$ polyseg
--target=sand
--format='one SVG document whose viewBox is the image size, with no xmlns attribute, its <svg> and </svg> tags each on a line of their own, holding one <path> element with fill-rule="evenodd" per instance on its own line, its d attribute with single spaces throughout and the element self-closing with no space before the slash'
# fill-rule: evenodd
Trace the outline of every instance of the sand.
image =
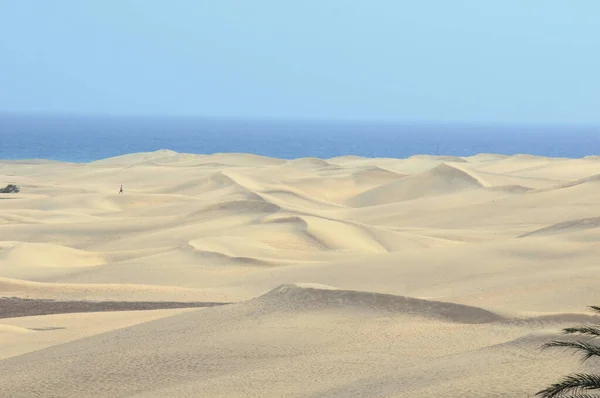
<svg viewBox="0 0 600 398">
<path fill-rule="evenodd" d="M 22 187 L 19 194 L 0 194 L 0 397 L 371 397 L 528 397 L 569 371 L 586 370 L 576 357 L 557 351 L 540 351 L 541 344 L 559 336 L 561 327 L 598 321 L 585 307 L 600 304 L 600 268 L 600 161 L 596 158 L 556 159 L 533 156 L 484 154 L 468 157 L 413 156 L 407 159 L 370 159 L 351 156 L 286 160 L 246 154 L 196 155 L 159 151 L 121 156 L 85 164 L 40 161 L 0 161 L 0 185 L 14 183 Z"/>
</svg>

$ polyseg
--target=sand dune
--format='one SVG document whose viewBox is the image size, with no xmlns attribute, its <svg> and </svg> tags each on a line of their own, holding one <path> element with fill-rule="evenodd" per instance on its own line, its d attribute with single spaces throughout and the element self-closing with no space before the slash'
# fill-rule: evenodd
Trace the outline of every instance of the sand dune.
<svg viewBox="0 0 600 398">
<path fill-rule="evenodd" d="M 16 326 L 0 324 L 0 335 L 5 334 L 30 334 L 35 332 L 36 331 L 30 329 Z"/>
<path fill-rule="evenodd" d="M 160 310 L 80 313 L 21 317 L 6 319 L 0 319 L 0 336 L 4 333 L 2 343 L 0 347 L 0 359 L 12 357 L 35 351 L 113 330 L 121 329 L 133 325 L 188 311 L 190 308 Z"/>
<path fill-rule="evenodd" d="M 409 156 L 408 160 L 426 160 L 430 161 L 431 160 L 444 162 L 463 163 L 467 163 L 468 161 L 463 158 L 454 156 L 434 155 L 414 155 L 410 157 Z"/>
<path fill-rule="evenodd" d="M 96 253 L 90 253 L 57 245 L 38 243 L 6 242 L 0 242 L 0 267 L 83 267 L 100 265 L 105 263 L 105 259 L 100 255 Z"/>
<path fill-rule="evenodd" d="M 386 252 L 388 249 L 377 240 L 375 236 L 368 231 L 355 225 L 343 222 L 314 217 L 300 216 L 269 218 L 267 222 L 272 223 L 282 223 L 293 224 L 301 233 L 305 234 L 315 240 L 324 250 L 334 250 L 380 252 Z"/>
<path fill-rule="evenodd" d="M 532 190 L 532 188 L 520 185 L 502 185 L 498 186 L 495 186 L 487 188 L 493 191 L 496 191 L 508 193 L 520 194 L 528 192 Z"/>
<path fill-rule="evenodd" d="M 597 158 L 558 159 L 527 155 L 413 156 L 407 159 L 349 157 L 288 159 L 230 153 L 199 155 L 162 151 L 124 155 L 81 165 L 42 160 L 0 161 L 0 184 L 16 183 L 23 189 L 20 194 L 0 194 L 0 304 L 4 318 L 0 320 L 0 397 L 56 396 L 61 397 L 356 397 L 528 397 L 563 374 L 582 369 L 577 359 L 557 352 L 540 352 L 540 345 L 558 335 L 560 328 L 574 324 L 599 322 L 585 307 L 600 304 L 598 261 L 600 253 L 600 163 Z M 165 309 L 201 303 L 225 304 L 212 307 Z"/>
<path fill-rule="evenodd" d="M 484 182 L 462 170 L 447 164 L 443 164 L 422 173 L 404 178 L 397 181 L 374 188 L 366 192 L 362 193 L 350 200 L 350 204 L 356 206 L 373 206 L 400 201 L 411 200 L 424 197 L 437 196 L 460 191 L 478 189 L 484 187 Z"/>
<path fill-rule="evenodd" d="M 590 229 L 594 229 L 600 227 L 600 217 L 595 217 L 591 218 L 587 218 L 583 219 L 564 222 L 560 223 L 521 235 L 520 237 L 537 236 L 551 235 L 565 233 Z"/>
<path fill-rule="evenodd" d="M 510 157 L 509 155 L 498 154 L 486 153 L 481 153 L 479 154 L 467 157 L 462 158 L 470 163 L 477 163 L 496 162 L 500 160 L 506 159 Z"/>
<path fill-rule="evenodd" d="M 272 396 L 282 396 L 300 388 L 303 396 L 402 396 L 409 393 L 420 396 L 449 389 L 446 383 L 469 377 L 475 372 L 491 372 L 490 365 L 497 366 L 509 362 L 511 367 L 523 366 L 536 359 L 542 338 L 527 338 L 530 329 L 484 323 L 473 329 L 472 322 L 493 321 L 499 318 L 480 309 L 415 301 L 394 297 L 336 290 L 320 286 L 281 286 L 251 302 L 183 313 L 93 336 L 0 361 L 1 376 L 9 369 L 11 378 L 1 377 L 0 393 L 17 397 L 41 393 L 68 396 L 191 396 L 208 391 L 217 396 L 249 396 L 257 389 Z M 406 309 L 426 311 L 430 314 L 451 314 L 450 322 L 424 319 L 407 313 Z M 400 313 L 382 317 L 378 311 L 372 312 L 372 304 L 377 302 L 387 308 L 402 309 Z M 472 396 L 483 397 L 492 392 L 504 391 L 500 385 L 485 389 L 480 387 L 472 391 Z M 42 369 L 46 371 L 44 378 L 32 379 L 24 389 L 23 382 L 31 371 L 39 375 Z M 424 373 L 438 375 L 423 384 L 417 375 Z M 510 393 L 527 392 L 522 384 L 511 387 Z M 554 371 L 574 368 L 574 362 L 567 362 Z M 466 385 L 460 383 L 451 390 L 464 393 Z M 280 382 L 267 385 L 260 382 L 266 377 Z M 369 307 L 369 312 L 355 310 L 357 305 Z M 547 354 L 543 359 L 544 370 L 549 370 Z M 416 345 L 420 348 L 415 354 L 406 356 Z M 316 380 L 309 387 L 303 386 L 309 378 Z M 315 377 L 318 373 L 332 374 L 328 378 Z M 540 382 L 549 380 L 545 374 Z M 248 359 L 234 361 L 241 356 Z M 75 383 L 85 378 L 86 383 Z"/>
<path fill-rule="evenodd" d="M 111 167 L 116 166 L 131 165 L 151 161 L 155 161 L 162 158 L 166 158 L 171 157 L 177 155 L 177 153 L 173 151 L 167 150 L 157 150 L 159 151 L 152 152 L 129 154 L 117 156 L 111 158 L 95 161 L 90 163 L 91 165 L 98 166 Z"/>
<path fill-rule="evenodd" d="M 66 300 L 96 300 L 101 301 L 118 300 L 141 301 L 171 301 L 228 302 L 238 298 L 230 297 L 216 290 L 209 289 L 205 290 L 166 286 L 148 285 L 119 284 L 115 283 L 111 284 L 94 283 L 86 284 L 80 283 L 76 284 L 62 283 L 45 283 L 19 280 L 8 278 L 0 278 L 0 290 L 5 297 L 15 297 Z"/>
<path fill-rule="evenodd" d="M 208 206 L 198 212 L 203 214 L 214 211 L 218 212 L 237 213 L 275 213 L 282 209 L 275 204 L 262 200 L 234 200 L 225 202 L 217 203 Z"/>
<path fill-rule="evenodd" d="M 281 165 L 286 163 L 285 160 L 273 158 L 270 157 L 252 154 L 232 153 L 219 153 L 208 156 L 207 158 L 214 162 L 229 165 L 251 167 L 259 167 Z"/>
<path fill-rule="evenodd" d="M 390 183 L 406 176 L 395 172 L 372 166 L 359 166 L 354 169 L 342 169 L 333 174 L 327 176 L 319 175 L 318 177 L 306 178 L 298 178 L 288 184 L 288 191 L 300 190 L 302 196 L 310 196 L 313 200 L 317 200 L 328 205 L 344 205 L 347 200 L 355 196 L 359 193 L 386 183 Z"/>
<path fill-rule="evenodd" d="M 562 160 L 528 155 L 516 155 L 512 156 L 499 158 L 495 161 L 487 162 L 483 162 L 479 164 L 478 170 L 493 173 L 514 175 L 518 175 L 522 176 L 527 170 L 544 168 L 556 162 L 562 162 Z M 552 177 L 551 173 L 544 176 L 547 177 Z M 489 159 L 489 155 L 485 157 Z"/>
<path fill-rule="evenodd" d="M 338 156 L 327 159 L 324 159 L 330 163 L 337 164 L 345 164 L 364 161 L 365 159 L 359 156 L 353 155 L 346 155 L 342 156 Z"/>
<path fill-rule="evenodd" d="M 325 160 L 316 158 L 299 158 L 301 159 L 296 159 L 286 162 L 285 166 L 290 167 L 295 169 L 316 170 L 326 168 L 330 168 L 332 165 Z"/>
<path fill-rule="evenodd" d="M 331 209 L 339 207 L 339 204 L 329 201 L 330 197 L 327 195 L 324 199 L 315 197 L 313 190 L 313 195 L 308 194 L 296 189 L 280 189 L 278 190 L 272 190 L 261 192 L 260 197 L 268 200 L 273 203 L 277 203 L 289 209 L 295 209 L 300 212 L 305 212 L 306 208 L 311 211 Z"/>
<path fill-rule="evenodd" d="M 539 192 L 549 191 L 574 187 L 585 184 L 590 184 L 588 185 L 597 184 L 600 180 L 600 174 L 596 174 L 591 176 L 579 179 L 565 183 L 561 184 L 555 185 L 546 189 L 540 189 Z"/>
<path fill-rule="evenodd" d="M 242 237 L 228 236 L 227 237 L 211 238 L 207 238 L 190 241 L 189 244 L 195 251 L 205 255 L 226 258 L 232 262 L 236 260 L 236 265 L 274 266 L 281 262 L 287 261 L 280 257 L 278 252 L 268 245 L 260 242 L 249 242 Z"/>
<path fill-rule="evenodd" d="M 352 178 L 358 185 L 365 184 L 379 184 L 405 177 L 405 175 L 400 174 L 378 167 L 372 166 L 374 167 L 367 167 L 361 170 L 352 173 Z"/>
<path fill-rule="evenodd" d="M 446 303 L 377 293 L 336 289 L 328 286 L 309 284 L 294 284 L 290 285 L 283 285 L 257 299 L 261 304 L 273 306 L 279 310 L 283 308 L 287 310 L 299 311 L 329 308 L 339 308 L 350 307 L 354 309 L 390 312 L 397 312 L 425 317 L 441 318 L 448 321 L 467 323 L 485 323 L 502 320 L 502 317 L 486 310 L 479 308 L 450 303 Z"/>
</svg>

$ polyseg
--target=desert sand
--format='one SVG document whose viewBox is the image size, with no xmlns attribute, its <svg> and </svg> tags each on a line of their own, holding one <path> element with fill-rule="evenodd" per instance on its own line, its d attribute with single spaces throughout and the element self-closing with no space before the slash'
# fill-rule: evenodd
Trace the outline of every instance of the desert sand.
<svg viewBox="0 0 600 398">
<path fill-rule="evenodd" d="M 568 372 L 586 369 L 577 356 L 539 348 L 543 343 L 561 335 L 560 330 L 575 323 L 596 322 L 586 306 L 600 304 L 600 158 L 567 159 L 487 154 L 465 157 L 414 156 L 406 159 L 374 159 L 351 156 L 286 160 L 246 154 L 191 155 L 162 150 L 78 164 L 39 160 L 0 161 L 0 185 L 19 184 L 21 193 L 0 194 L 0 397 L 295 397 L 371 398 L 428 397 L 528 397 Z"/>
</svg>

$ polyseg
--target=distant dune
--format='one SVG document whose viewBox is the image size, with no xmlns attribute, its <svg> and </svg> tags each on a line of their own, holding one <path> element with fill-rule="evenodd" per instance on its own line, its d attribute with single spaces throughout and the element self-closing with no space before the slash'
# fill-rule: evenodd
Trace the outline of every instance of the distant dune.
<svg viewBox="0 0 600 398">
<path fill-rule="evenodd" d="M 105 259 L 100 255 L 53 244 L 39 243 L 27 243 L 15 242 L 14 245 L 7 243 L 0 244 L 0 248 L 4 249 L 0 253 L 0 263 L 4 264 L 8 267 L 84 267 L 101 265 L 105 263 Z"/>
<path fill-rule="evenodd" d="M 328 159 L 306 158 L 288 160 L 241 153 L 199 155 L 162 151 L 129 154 L 83 164 L 38 160 L 0 162 L 0 187 L 13 182 L 21 187 L 21 193 L 0 195 L 0 396 L 14 398 L 38 396 L 75 397 L 264 397 L 331 398 L 527 397 L 564 374 L 582 369 L 577 358 L 539 350 L 541 345 L 574 323 L 599 322 L 585 307 L 600 303 L 598 260 L 600 253 L 600 163 L 597 158 L 563 159 L 523 155 L 480 154 L 466 157 L 418 155 L 405 159 L 341 156 Z"/>
<path fill-rule="evenodd" d="M 325 160 L 314 158 L 299 158 L 301 159 L 296 159 L 286 162 L 285 166 L 294 168 L 303 169 L 313 169 L 326 168 L 332 165 Z"/>
<path fill-rule="evenodd" d="M 481 180 L 462 170 L 444 163 L 430 170 L 379 186 L 368 191 L 360 194 L 349 202 L 350 204 L 361 207 L 368 206 L 373 206 L 395 202 L 415 199 L 425 197 L 442 195 L 459 191 L 478 189 L 484 186 Z"/>
</svg>

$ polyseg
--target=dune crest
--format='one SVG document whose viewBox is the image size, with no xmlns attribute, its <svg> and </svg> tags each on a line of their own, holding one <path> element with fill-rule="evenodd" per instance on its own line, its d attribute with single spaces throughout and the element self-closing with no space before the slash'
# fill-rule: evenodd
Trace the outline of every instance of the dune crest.
<svg viewBox="0 0 600 398">
<path fill-rule="evenodd" d="M 171 157 L 177 155 L 177 152 L 171 150 L 161 149 L 153 152 L 137 153 L 121 155 L 96 161 L 90 162 L 89 165 L 96 166 L 129 166 L 150 161 L 154 161 L 159 159 Z"/>
<path fill-rule="evenodd" d="M 418 174 L 409 176 L 404 178 L 372 189 L 358 195 L 349 201 L 351 205 L 359 207 L 374 206 L 390 203 L 404 201 L 433 196 L 438 196 L 461 191 L 479 189 L 485 186 L 483 181 L 466 172 L 448 164 L 443 163 L 434 168 Z"/>
<path fill-rule="evenodd" d="M 250 214 L 257 213 L 275 213 L 282 209 L 278 206 L 265 200 L 233 200 L 212 204 L 207 206 L 198 212 L 196 214 L 204 214 L 215 211 L 233 214 L 238 213 Z"/>
<path fill-rule="evenodd" d="M 377 293 L 337 289 L 332 287 L 315 284 L 288 284 L 277 287 L 256 300 L 280 308 L 285 308 L 291 310 L 311 310 L 329 308 L 348 308 L 399 313 L 430 318 L 437 318 L 452 322 L 469 323 L 485 323 L 501 321 L 503 317 L 486 310 L 480 308 L 450 303 Z"/>
<path fill-rule="evenodd" d="M 101 254 L 87 252 L 62 246 L 50 244 L 16 242 L 6 246 L 0 243 L 0 248 L 5 247 L 0 252 L 0 266 L 31 267 L 91 267 L 104 264 L 106 261 Z"/>
<path fill-rule="evenodd" d="M 358 185 L 378 183 L 379 184 L 396 180 L 406 177 L 406 175 L 397 173 L 389 170 L 374 166 L 370 166 L 358 171 L 352 173 L 352 178 Z"/>
<path fill-rule="evenodd" d="M 436 155 L 414 155 L 410 157 L 409 156 L 408 160 L 432 160 L 444 162 L 461 163 L 467 163 L 468 161 L 461 157 L 454 156 Z"/>
<path fill-rule="evenodd" d="M 600 217 L 594 217 L 592 218 L 588 218 L 577 220 L 568 221 L 556 224 L 533 231 L 527 233 L 519 236 L 519 238 L 554 235 L 580 231 L 590 229 L 595 229 L 600 227 Z"/>
<path fill-rule="evenodd" d="M 0 325 L 0 335 L 5 334 L 28 334 L 35 333 L 35 331 L 30 329 L 25 328 L 16 326 L 1 324 Z"/>
<path fill-rule="evenodd" d="M 576 187 L 586 184 L 595 184 L 600 181 L 600 174 L 596 174 L 591 176 L 580 179 L 566 183 L 559 184 L 545 189 L 539 189 L 534 192 L 545 192 Z"/>
<path fill-rule="evenodd" d="M 319 169 L 332 167 L 332 164 L 331 164 L 325 160 L 317 158 L 302 158 L 290 160 L 285 163 L 285 167 L 288 167 L 302 169 Z"/>
</svg>

